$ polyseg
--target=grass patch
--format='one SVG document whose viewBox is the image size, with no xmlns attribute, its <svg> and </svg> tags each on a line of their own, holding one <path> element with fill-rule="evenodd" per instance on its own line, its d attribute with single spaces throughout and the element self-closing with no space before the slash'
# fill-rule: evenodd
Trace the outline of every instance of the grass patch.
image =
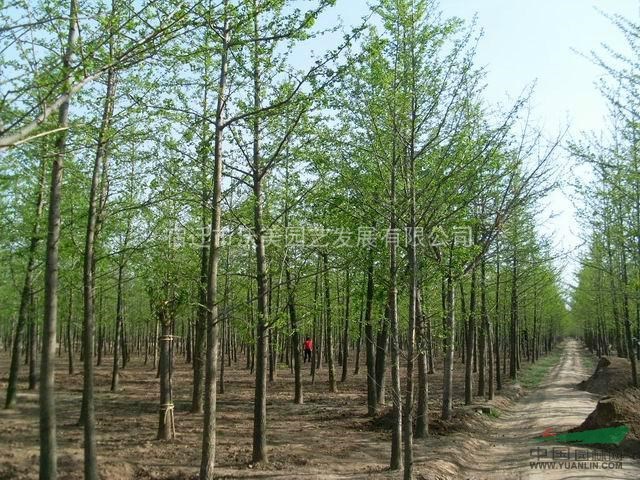
<svg viewBox="0 0 640 480">
<path fill-rule="evenodd" d="M 594 354 L 590 353 L 588 349 L 584 348 L 581 352 L 581 361 L 586 370 L 587 370 L 592 374 L 595 370 L 598 359 Z"/>
<path fill-rule="evenodd" d="M 496 408 L 492 408 L 489 413 L 488 416 L 492 418 L 500 418 L 501 415 L 501 411 Z"/>
<path fill-rule="evenodd" d="M 540 359 L 535 364 L 529 365 L 521 370 L 519 374 L 519 383 L 526 388 L 534 388 L 538 387 L 549 371 L 554 366 L 559 362 L 561 354 L 560 350 L 554 350 Z"/>
</svg>

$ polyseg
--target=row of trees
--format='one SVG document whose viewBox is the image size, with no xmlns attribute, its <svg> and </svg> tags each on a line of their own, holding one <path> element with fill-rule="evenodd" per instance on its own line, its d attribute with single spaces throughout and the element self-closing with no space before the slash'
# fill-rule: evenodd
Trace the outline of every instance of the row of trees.
<svg viewBox="0 0 640 480">
<path fill-rule="evenodd" d="M 599 135 L 593 134 L 571 146 L 576 159 L 589 167 L 590 178 L 578 186 L 583 199 L 582 216 L 589 236 L 572 302 L 572 313 L 576 325 L 581 325 L 585 340 L 590 349 L 598 355 L 616 355 L 630 359 L 631 371 L 630 383 L 638 386 L 637 361 L 640 357 L 640 173 L 639 143 L 640 135 L 637 70 L 639 66 L 638 55 L 640 48 L 637 39 L 640 26 L 617 15 L 610 18 L 628 41 L 629 51 L 617 53 L 608 48 L 609 57 L 594 55 L 594 60 L 607 74 L 599 87 L 609 106 L 608 130 Z"/>
<path fill-rule="evenodd" d="M 269 381 L 276 381 L 279 356 L 294 372 L 293 401 L 303 403 L 301 339 L 312 335 L 318 348 L 311 369 L 327 368 L 329 394 L 339 389 L 336 365 L 342 366 L 341 381 L 349 377 L 349 357 L 357 373 L 366 361 L 367 412 L 374 416 L 389 399 L 394 417 L 390 466 L 412 476 L 414 439 L 428 435 L 428 376 L 443 362 L 442 418 L 450 419 L 453 409 L 453 373 L 456 351 L 464 358 L 465 404 L 477 396 L 492 398 L 506 375 L 515 380 L 521 365 L 550 350 L 564 323 L 564 305 L 548 248 L 535 230 L 537 203 L 552 185 L 551 156 L 558 141 L 547 143 L 527 122 L 527 95 L 506 110 L 491 109 L 482 99 L 484 72 L 474 65 L 475 29 L 456 19 L 443 19 L 433 1 L 380 0 L 362 24 L 340 36 L 337 30 L 318 27 L 335 2 L 327 0 L 299 4 L 284 0 L 226 0 L 197 2 L 188 7 L 174 2 L 58 2 L 47 0 L 36 6 L 18 4 L 2 11 L 3 68 L 8 72 L 1 111 L 2 183 L 1 286 L 6 299 L 1 313 L 3 344 L 13 352 L 5 407 L 14 407 L 22 354 L 36 372 L 36 347 L 40 350 L 41 478 L 56 478 L 54 375 L 57 354 L 66 353 L 69 374 L 74 372 L 74 354 L 80 350 L 85 378 L 80 416 L 85 436 L 85 479 L 97 478 L 92 368 L 109 353 L 113 359 L 112 391 L 118 391 L 119 371 L 135 353 L 157 360 L 160 389 L 159 439 L 170 439 L 174 433 L 171 366 L 177 350 L 193 365 L 192 413 L 204 413 L 201 478 L 213 478 L 216 437 L 216 396 L 224 391 L 224 366 L 243 354 L 255 377 L 253 462 L 267 462 L 267 394 Z M 330 38 L 334 47 L 310 59 L 301 52 Z"/>
</svg>

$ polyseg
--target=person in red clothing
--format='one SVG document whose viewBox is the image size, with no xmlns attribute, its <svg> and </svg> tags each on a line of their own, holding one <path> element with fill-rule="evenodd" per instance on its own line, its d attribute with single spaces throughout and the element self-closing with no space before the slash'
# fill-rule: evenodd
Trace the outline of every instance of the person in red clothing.
<svg viewBox="0 0 640 480">
<path fill-rule="evenodd" d="M 303 346 L 304 348 L 304 362 L 302 363 L 306 363 L 308 359 L 309 363 L 312 360 L 313 342 L 310 337 L 307 337 L 305 341 Z"/>
</svg>

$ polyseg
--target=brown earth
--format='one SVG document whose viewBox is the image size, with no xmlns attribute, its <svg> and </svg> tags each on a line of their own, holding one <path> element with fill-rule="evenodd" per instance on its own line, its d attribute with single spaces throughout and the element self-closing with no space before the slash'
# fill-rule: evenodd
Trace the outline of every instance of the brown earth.
<svg viewBox="0 0 640 480">
<path fill-rule="evenodd" d="M 307 369 L 304 376 L 305 405 L 292 404 L 292 376 L 287 367 L 281 365 L 276 381 L 269 384 L 268 421 L 269 464 L 256 466 L 250 465 L 251 451 L 253 378 L 241 364 L 226 368 L 225 393 L 218 396 L 217 478 L 332 479 L 399 478 L 399 473 L 387 471 L 390 448 L 390 435 L 384 423 L 384 414 L 376 420 L 366 417 L 366 380 L 364 371 L 338 386 L 339 394 L 328 394 L 326 368 L 320 369 L 315 385 L 311 384 Z M 570 341 L 565 344 L 561 363 L 553 369 L 541 388 L 515 401 L 498 396 L 492 405 L 501 411 L 500 418 L 494 419 L 461 407 L 463 365 L 456 363 L 454 384 L 456 412 L 452 423 L 439 420 L 442 380 L 440 371 L 430 377 L 430 407 L 432 436 L 415 442 L 415 479 L 495 479 L 540 478 L 529 467 L 529 450 L 535 446 L 534 437 L 551 425 L 558 431 L 578 425 L 595 406 L 597 398 L 573 387 L 589 375 L 581 365 L 578 344 Z M 174 441 L 162 442 L 156 440 L 158 397 L 159 387 L 153 369 L 135 357 L 122 374 L 120 393 L 109 393 L 110 365 L 98 366 L 96 377 L 96 407 L 100 472 L 103 479 L 122 480 L 196 479 L 200 458 L 202 415 L 189 414 L 191 382 L 190 366 L 178 359 L 173 378 L 177 437 Z M 13 411 L 0 410 L 0 479 L 37 479 L 38 443 L 38 393 L 20 390 L 19 407 Z M 76 426 L 81 400 L 82 374 L 66 374 L 66 361 L 60 358 L 56 381 L 59 454 L 59 479 L 82 479 L 82 429 Z M 640 478 L 640 465 L 625 460 L 622 476 L 600 476 L 578 478 Z M 5 393 L 8 362 L 7 353 L 0 353 L 0 392 Z M 523 392 L 516 384 L 502 390 L 509 398 L 519 398 Z"/>
<path fill-rule="evenodd" d="M 604 356 L 599 359 L 595 372 L 586 380 L 579 383 L 578 388 L 595 394 L 606 395 L 610 394 L 616 391 L 622 390 L 630 386 L 631 369 L 629 359 L 612 356 Z"/>
<path fill-rule="evenodd" d="M 355 376 L 351 375 L 346 383 L 338 383 L 338 394 L 328 394 L 327 368 L 318 370 L 315 384 L 311 384 L 307 363 L 304 374 L 304 405 L 293 405 L 293 377 L 286 365 L 280 365 L 276 380 L 268 385 L 268 465 L 250 465 L 251 453 L 254 378 L 241 362 L 225 369 L 225 393 L 218 395 L 218 438 L 216 454 L 217 474 L 222 478 L 395 478 L 387 469 L 390 452 L 390 433 L 377 427 L 366 415 L 366 366 Z M 111 364 L 104 364 L 96 369 L 96 410 L 100 474 L 104 480 L 154 479 L 196 479 L 200 460 L 202 415 L 189 413 L 192 375 L 190 366 L 178 358 L 173 378 L 177 439 L 168 442 L 156 441 L 160 387 L 153 368 L 135 356 L 121 375 L 121 390 L 115 394 L 110 392 Z M 22 366 L 17 410 L 0 410 L 0 479 L 36 479 L 38 459 L 38 393 L 26 391 L 26 367 Z M 76 425 L 81 406 L 82 374 L 68 375 L 65 356 L 59 358 L 56 379 L 59 479 L 82 479 L 82 429 Z M 416 442 L 416 455 L 423 458 L 416 466 L 417 478 L 452 478 L 450 462 L 442 460 L 435 445 L 449 442 L 438 434 L 447 430 L 439 422 L 443 373 L 430 374 L 430 411 L 435 435 Z M 2 352 L 0 356 L 0 391 L 4 402 L 9 361 L 8 353 Z M 462 364 L 457 363 L 455 371 L 455 406 L 460 407 L 463 393 Z M 465 421 L 458 429 L 473 423 Z"/>
<path fill-rule="evenodd" d="M 585 381 L 581 382 L 580 387 L 584 390 L 604 396 L 598 402 L 595 409 L 591 412 L 584 422 L 573 430 L 579 431 L 625 425 L 629 426 L 629 432 L 624 440 L 617 446 L 611 446 L 603 447 L 610 451 L 617 452 L 621 454 L 640 458 L 640 389 L 629 386 L 630 384 L 631 367 L 628 359 L 616 357 L 602 357 L 599 362 L 593 375 Z"/>
</svg>

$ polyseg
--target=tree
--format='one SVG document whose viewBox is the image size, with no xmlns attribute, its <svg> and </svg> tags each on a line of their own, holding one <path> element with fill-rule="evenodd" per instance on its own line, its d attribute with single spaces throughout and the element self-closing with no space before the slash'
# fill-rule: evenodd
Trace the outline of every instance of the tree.
<svg viewBox="0 0 640 480">
<path fill-rule="evenodd" d="M 56 437 L 54 383 L 55 354 L 58 305 L 58 270 L 59 266 L 58 249 L 60 238 L 60 210 L 63 167 L 68 133 L 70 97 L 73 88 L 70 67 L 78 36 L 78 5 L 76 0 L 71 0 L 69 8 L 69 27 L 65 50 L 62 59 L 62 74 L 64 79 L 62 96 L 66 99 L 59 104 L 58 125 L 60 132 L 56 134 L 55 148 L 56 154 L 53 160 L 50 186 L 45 274 L 45 295 L 40 387 L 40 479 L 55 479 L 57 475 Z"/>
</svg>

